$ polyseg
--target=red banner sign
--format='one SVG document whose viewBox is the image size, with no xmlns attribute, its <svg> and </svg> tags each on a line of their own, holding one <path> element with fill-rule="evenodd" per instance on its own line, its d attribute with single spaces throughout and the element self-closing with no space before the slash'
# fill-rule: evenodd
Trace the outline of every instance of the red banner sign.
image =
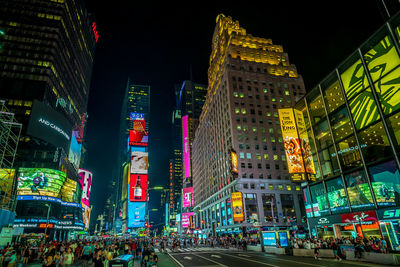
<svg viewBox="0 0 400 267">
<path fill-rule="evenodd" d="M 354 223 L 372 221 L 377 221 L 377 216 L 375 211 L 364 211 L 362 212 L 357 212 L 345 214 L 341 214 L 341 221 L 344 223 Z"/>
</svg>

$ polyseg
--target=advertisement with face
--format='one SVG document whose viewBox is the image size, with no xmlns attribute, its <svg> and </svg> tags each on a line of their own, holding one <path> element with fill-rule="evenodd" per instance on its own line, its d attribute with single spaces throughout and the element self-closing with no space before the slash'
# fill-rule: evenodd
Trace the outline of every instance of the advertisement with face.
<svg viewBox="0 0 400 267">
<path fill-rule="evenodd" d="M 382 207 L 389 206 L 396 206 L 400 204 L 400 176 L 395 161 L 390 161 L 368 168 L 371 175 L 371 179 L 372 187 L 374 191 L 378 206 Z"/>
<path fill-rule="evenodd" d="M 182 196 L 183 198 L 183 207 L 192 207 L 193 205 L 193 187 L 182 188 L 183 192 Z"/>
<path fill-rule="evenodd" d="M 53 197 L 60 198 L 61 189 L 66 179 L 66 174 L 60 171 L 52 169 L 42 168 L 20 168 L 19 171 L 17 193 L 19 195 L 34 195 L 49 196 Z"/>
<path fill-rule="evenodd" d="M 92 172 L 89 171 L 84 169 L 79 169 L 78 174 L 79 172 L 80 179 L 80 183 L 82 190 L 82 204 L 89 206 L 90 198 L 91 187 L 92 179 Z"/>
<path fill-rule="evenodd" d="M 188 121 L 188 116 L 186 115 L 182 117 L 182 135 L 183 143 L 184 163 L 184 172 L 185 178 L 187 178 L 191 177 L 191 173 L 190 154 L 189 140 Z"/>
<path fill-rule="evenodd" d="M 236 222 L 240 222 L 244 220 L 243 200 L 242 194 L 241 192 L 233 192 L 231 195 L 232 202 L 233 216 L 233 220 Z"/>
<path fill-rule="evenodd" d="M 194 216 L 194 212 L 190 212 L 186 213 L 182 213 L 181 219 L 182 221 L 182 227 L 185 228 L 189 228 L 190 226 L 190 217 L 193 216 Z"/>
<path fill-rule="evenodd" d="M 147 185 L 148 175 L 144 174 L 131 174 L 130 176 L 130 180 L 129 201 L 134 202 L 142 202 L 147 201 Z"/>
<path fill-rule="evenodd" d="M 148 154 L 149 153 L 145 152 L 132 151 L 131 158 L 131 173 L 134 174 L 147 174 L 148 170 Z"/>
<path fill-rule="evenodd" d="M 146 202 L 128 202 L 128 228 L 133 228 L 144 227 L 145 225 Z"/>
</svg>

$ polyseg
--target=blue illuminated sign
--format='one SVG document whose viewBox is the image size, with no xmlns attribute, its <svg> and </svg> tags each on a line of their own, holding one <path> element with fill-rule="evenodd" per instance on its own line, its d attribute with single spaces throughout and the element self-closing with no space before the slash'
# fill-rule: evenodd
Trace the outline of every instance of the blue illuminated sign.
<svg viewBox="0 0 400 267">
<path fill-rule="evenodd" d="M 145 225 L 146 202 L 128 202 L 128 226 L 129 228 L 133 228 L 144 227 Z"/>
<path fill-rule="evenodd" d="M 277 245 L 277 241 L 275 232 L 262 232 L 263 241 L 263 245 L 266 246 L 275 246 Z"/>
<path fill-rule="evenodd" d="M 278 233 L 280 244 L 281 247 L 285 247 L 289 246 L 288 241 L 288 237 L 287 232 L 280 232 Z"/>
<path fill-rule="evenodd" d="M 145 118 L 144 116 L 146 115 L 142 113 L 137 113 L 131 112 L 130 115 L 130 119 L 133 120 L 144 120 Z"/>
<path fill-rule="evenodd" d="M 46 196 L 32 195 L 19 195 L 18 197 L 17 195 L 17 200 L 29 200 L 46 201 L 55 202 L 61 204 L 61 205 L 66 206 L 82 208 L 81 204 L 77 203 L 69 202 L 62 201 L 61 199 L 53 197 Z"/>
</svg>

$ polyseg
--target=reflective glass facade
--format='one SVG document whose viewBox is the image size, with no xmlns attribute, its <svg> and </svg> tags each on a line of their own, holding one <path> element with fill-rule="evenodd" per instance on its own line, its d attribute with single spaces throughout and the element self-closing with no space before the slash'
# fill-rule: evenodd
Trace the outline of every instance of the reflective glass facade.
<svg viewBox="0 0 400 267">
<path fill-rule="evenodd" d="M 311 202 L 317 204 L 308 216 L 316 216 L 398 205 L 400 189 L 399 180 L 399 164 L 398 155 L 400 124 L 400 82 L 399 29 L 400 21 L 399 17 L 394 17 L 388 24 L 384 26 L 350 56 L 319 84 L 297 103 L 295 107 L 303 112 L 309 137 L 315 141 L 311 143 L 318 182 L 308 185 L 311 197 Z"/>
</svg>

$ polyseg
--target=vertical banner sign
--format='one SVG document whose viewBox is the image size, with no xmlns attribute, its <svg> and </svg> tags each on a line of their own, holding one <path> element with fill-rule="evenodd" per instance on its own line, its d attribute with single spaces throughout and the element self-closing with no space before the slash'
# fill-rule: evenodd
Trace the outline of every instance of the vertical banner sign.
<svg viewBox="0 0 400 267">
<path fill-rule="evenodd" d="M 233 215 L 233 219 L 235 222 L 239 222 L 244 221 L 244 217 L 243 202 L 242 193 L 240 192 L 234 192 L 231 194 L 232 202 Z"/>
<path fill-rule="evenodd" d="M 232 173 L 238 174 L 238 162 L 237 155 L 235 151 L 231 151 L 231 156 L 232 170 L 231 168 Z"/>
<path fill-rule="evenodd" d="M 84 169 L 79 169 L 78 173 L 80 177 L 79 181 L 81 185 L 82 193 L 82 204 L 87 205 L 85 206 L 89 207 L 91 187 L 92 179 L 92 172 L 89 171 Z"/>
<path fill-rule="evenodd" d="M 147 182 L 148 178 L 147 174 L 131 174 L 130 177 L 129 201 L 134 202 L 142 202 L 147 201 Z"/>
<path fill-rule="evenodd" d="M 311 148 L 306 128 L 303 114 L 301 111 L 294 109 L 298 132 L 302 155 L 304 161 L 305 171 L 308 175 L 308 179 L 312 181 L 316 181 L 315 174 L 315 168 L 312 155 Z"/>
<path fill-rule="evenodd" d="M 183 136 L 182 134 L 183 139 L 183 143 L 184 161 L 184 168 L 185 178 L 187 178 L 191 177 L 190 160 L 190 153 L 189 142 L 188 123 L 188 115 L 186 115 L 182 117 L 182 126 Z"/>
<path fill-rule="evenodd" d="M 192 207 L 193 205 L 193 187 L 186 187 L 188 188 L 183 188 L 183 207 Z"/>
</svg>

